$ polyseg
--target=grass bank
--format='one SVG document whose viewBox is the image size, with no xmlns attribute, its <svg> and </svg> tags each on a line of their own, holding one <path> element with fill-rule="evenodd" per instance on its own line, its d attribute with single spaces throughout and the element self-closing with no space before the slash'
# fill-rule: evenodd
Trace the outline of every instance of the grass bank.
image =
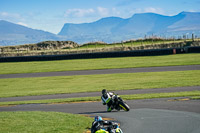
<svg viewBox="0 0 200 133">
<path fill-rule="evenodd" d="M 166 66 L 187 65 L 195 65 L 200 64 L 200 54 L 179 54 L 175 55 L 157 56 L 132 57 L 114 58 L 89 59 L 73 60 L 49 61 L 33 62 L 24 62 L 0 63 L 0 74 L 5 74 L 24 73 L 47 72 L 59 71 L 63 71 L 84 70 L 105 69 L 121 68 L 125 68 L 146 67 Z"/>
<path fill-rule="evenodd" d="M 136 40 L 127 41 L 118 43 L 113 43 L 109 44 L 101 42 L 94 42 L 88 43 L 81 45 L 80 46 L 78 49 L 93 49 L 102 48 L 106 48 L 110 47 L 108 48 L 123 47 L 131 47 L 144 45 L 159 44 L 177 43 L 184 42 L 184 40 L 180 40 L 168 39 L 169 40 L 165 39 L 167 40 L 163 39 L 154 39 L 150 38 L 152 39 Z M 188 40 L 186 41 L 190 41 L 192 40 Z"/>
<path fill-rule="evenodd" d="M 85 117 L 80 115 L 76 115 L 64 113 L 50 112 L 0 112 L 0 132 L 5 133 L 55 133 L 82 133 L 88 128 L 91 126 L 92 120 L 91 118 Z"/>
<path fill-rule="evenodd" d="M 4 79 L 0 79 L 0 97 L 11 97 L 22 96 L 39 95 L 56 94 L 67 93 L 88 92 L 92 92 L 101 91 L 102 89 L 113 90 L 127 90 L 131 89 L 164 88 L 174 87 L 191 86 L 200 86 L 200 70 L 193 70 L 191 71 L 175 71 L 159 72 L 137 73 L 110 74 L 94 75 L 90 75 L 68 76 L 48 77 L 32 78 L 22 78 Z"/>
<path fill-rule="evenodd" d="M 185 92 L 180 92 L 162 93 L 155 93 L 141 94 L 123 95 L 119 95 L 125 100 L 133 100 L 146 99 L 161 98 L 178 97 L 193 97 L 193 99 L 200 96 L 200 91 L 183 91 Z M 85 97 L 75 98 L 57 99 L 39 100 L 22 101 L 4 102 L 0 102 L 0 106 L 18 105 L 27 104 L 41 104 L 39 103 L 48 104 L 53 104 L 64 103 L 81 102 L 97 101 L 101 101 L 100 96 L 96 97 Z"/>
</svg>

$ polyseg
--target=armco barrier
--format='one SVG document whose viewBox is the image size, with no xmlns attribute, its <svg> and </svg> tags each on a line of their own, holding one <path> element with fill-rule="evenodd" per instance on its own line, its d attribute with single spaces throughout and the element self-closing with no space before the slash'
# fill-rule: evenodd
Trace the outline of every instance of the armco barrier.
<svg viewBox="0 0 200 133">
<path fill-rule="evenodd" d="M 0 57 L 0 62 L 16 62 L 35 61 L 45 61 L 56 60 L 60 60 L 79 59 L 84 59 L 97 58 L 101 58 L 118 57 L 122 57 L 141 56 L 149 56 L 164 55 L 185 53 L 200 53 L 200 48 L 199 46 L 197 47 L 190 47 L 178 48 L 160 49 L 142 50 L 125 51 L 115 52 L 105 52 L 91 53 L 75 54 L 57 55 L 52 55 L 34 56 L 29 56 L 11 57 Z"/>
</svg>

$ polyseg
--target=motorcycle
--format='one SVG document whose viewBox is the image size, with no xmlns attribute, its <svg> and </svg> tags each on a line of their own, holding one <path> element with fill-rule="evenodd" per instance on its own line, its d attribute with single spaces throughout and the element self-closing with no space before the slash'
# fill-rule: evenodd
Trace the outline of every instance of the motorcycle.
<svg viewBox="0 0 200 133">
<path fill-rule="evenodd" d="M 111 107 L 113 109 L 115 109 L 119 111 L 122 109 L 125 111 L 129 111 L 130 109 L 130 108 L 127 103 L 123 100 L 122 99 L 118 94 L 115 94 L 112 99 L 113 103 Z"/>
<path fill-rule="evenodd" d="M 118 124 L 116 123 L 113 124 L 113 125 L 101 127 L 102 128 L 95 132 L 96 133 L 122 133 L 124 132 L 120 129 Z"/>
</svg>

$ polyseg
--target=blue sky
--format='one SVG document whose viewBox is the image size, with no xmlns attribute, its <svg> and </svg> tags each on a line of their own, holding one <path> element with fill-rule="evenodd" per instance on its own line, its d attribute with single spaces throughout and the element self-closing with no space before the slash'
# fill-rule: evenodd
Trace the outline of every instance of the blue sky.
<svg viewBox="0 0 200 133">
<path fill-rule="evenodd" d="M 0 0 L 0 20 L 6 20 L 15 23 L 19 24 L 35 29 L 39 29 L 51 32 L 57 34 L 61 29 L 64 23 L 83 23 L 96 21 L 101 18 L 106 17 L 115 16 L 123 18 L 127 18 L 131 16 L 136 13 L 142 13 L 151 12 L 169 16 L 175 15 L 183 11 L 194 12 L 200 12 L 200 0 Z"/>
</svg>

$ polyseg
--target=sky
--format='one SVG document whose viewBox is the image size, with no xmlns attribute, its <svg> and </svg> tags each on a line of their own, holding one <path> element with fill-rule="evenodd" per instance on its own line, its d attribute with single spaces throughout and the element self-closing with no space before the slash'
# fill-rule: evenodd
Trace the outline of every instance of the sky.
<svg viewBox="0 0 200 133">
<path fill-rule="evenodd" d="M 14 23 L 29 27 L 29 28 L 38 29 L 50 32 L 55 34 L 59 33 L 61 29 L 65 23 L 84 23 L 93 22 L 105 17 L 110 17 L 112 16 L 124 18 L 128 18 L 132 16 L 137 13 L 145 13 L 150 12 L 168 16 L 178 15 L 177 14 L 183 11 L 192 12 L 200 12 L 200 0 L 0 0 L 0 20 L 5 20 Z"/>
</svg>

